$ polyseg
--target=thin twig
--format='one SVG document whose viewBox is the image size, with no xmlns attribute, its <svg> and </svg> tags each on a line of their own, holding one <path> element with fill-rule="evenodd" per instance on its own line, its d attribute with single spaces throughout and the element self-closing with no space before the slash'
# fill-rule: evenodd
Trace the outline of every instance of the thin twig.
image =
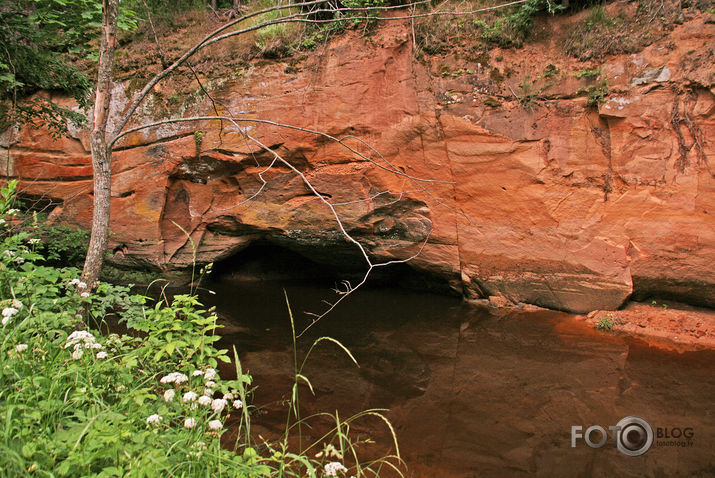
<svg viewBox="0 0 715 478">
<path fill-rule="evenodd" d="M 165 55 L 158 38 L 151 15 L 150 10 L 145 0 L 142 0 L 147 16 L 147 19 L 154 37 L 155 42 L 157 46 L 159 52 L 162 68 L 167 68 L 168 64 L 167 64 Z"/>
</svg>

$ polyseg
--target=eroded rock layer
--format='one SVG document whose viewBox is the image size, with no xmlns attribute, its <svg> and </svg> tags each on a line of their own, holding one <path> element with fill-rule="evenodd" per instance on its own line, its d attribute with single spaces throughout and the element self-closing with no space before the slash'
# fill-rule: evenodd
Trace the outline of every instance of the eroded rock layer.
<svg viewBox="0 0 715 478">
<path fill-rule="evenodd" d="M 496 296 L 506 300 L 577 312 L 619 307 L 630 295 L 670 295 L 694 303 L 715 306 L 715 183 L 712 170 L 715 102 L 712 40 L 715 26 L 696 19 L 677 27 L 668 37 L 636 54 L 611 57 L 602 63 L 600 79 L 574 74 L 592 66 L 564 57 L 554 39 L 541 41 L 519 50 L 493 50 L 489 56 L 498 72 L 517 71 L 511 78 L 502 78 L 480 62 L 457 74 L 436 75 L 434 61 L 416 61 L 409 24 L 388 22 L 366 41 L 355 31 L 334 40 L 324 49 L 289 65 L 279 62 L 256 64 L 231 80 L 206 81 L 214 103 L 199 94 L 162 104 L 168 93 L 159 91 L 145 100 L 132 125 L 168 118 L 217 114 L 239 118 L 241 122 L 217 121 L 169 124 L 132 133 L 118 142 L 113 156 L 111 261 L 121 265 L 166 270 L 185 269 L 193 259 L 192 242 L 198 264 L 229 258 L 258 239 L 281 245 L 317 261 L 365 268 L 360 251 L 342 235 L 333 214 L 340 216 L 345 230 L 363 245 L 375 262 L 414 257 L 410 266 L 435 276 L 469 298 Z M 90 228 L 92 205 L 92 174 L 86 131 L 73 131 L 72 138 L 53 140 L 43 131 L 25 129 L 18 133 L 5 132 L 2 170 L 21 180 L 22 194 L 53 199 L 52 218 Z M 127 84 L 117 84 L 113 97 L 113 112 L 125 110 L 132 94 Z M 586 93 L 607 87 L 609 98 L 596 107 L 588 106 Z M 523 82 L 532 80 L 540 95 L 527 95 Z M 298 128 L 287 128 L 247 120 L 275 121 Z M 467 60 L 440 59 L 455 69 Z M 274 152 L 291 165 L 275 161 Z"/>
</svg>

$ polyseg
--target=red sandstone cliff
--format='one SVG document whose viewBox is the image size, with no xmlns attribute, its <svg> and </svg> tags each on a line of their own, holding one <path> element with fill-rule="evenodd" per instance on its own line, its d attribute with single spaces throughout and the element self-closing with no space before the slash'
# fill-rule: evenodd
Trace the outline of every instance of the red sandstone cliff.
<svg viewBox="0 0 715 478">
<path fill-rule="evenodd" d="M 578 91 L 594 82 L 572 74 L 591 66 L 563 55 L 555 36 L 517 50 L 492 50 L 488 62 L 502 71 L 515 70 L 513 78 L 498 79 L 483 65 L 467 64 L 469 71 L 439 76 L 437 60 L 415 61 L 409 24 L 385 23 L 368 41 L 354 32 L 333 40 L 328 47 L 289 65 L 279 62 L 255 64 L 239 77 L 210 83 L 222 114 L 277 121 L 342 137 L 352 135 L 372 145 L 382 159 L 353 138 L 345 141 L 383 165 L 390 164 L 407 175 L 446 182 L 417 182 L 377 167 L 322 137 L 297 130 L 246 123 L 240 126 L 300 169 L 322 195 L 336 205 L 349 230 L 379 259 L 406 258 L 428 243 L 411 265 L 445 280 L 468 297 L 504 296 L 507 300 L 578 312 L 619 307 L 630 295 L 667 295 L 710 306 L 715 305 L 715 183 L 712 171 L 715 99 L 713 60 L 715 26 L 696 18 L 676 27 L 670 35 L 635 54 L 610 57 L 600 63 L 611 95 L 596 111 Z M 279 165 L 264 173 L 271 156 L 245 139 L 231 123 L 173 124 L 128 136 L 114 150 L 111 237 L 114 263 L 167 270 L 185 268 L 192 260 L 191 245 L 177 224 L 191 233 L 201 263 L 226 259 L 260 238 L 287 247 L 318 261 L 359 263 L 358 251 L 340 235 L 329 209 L 312 195 L 293 172 Z M 3 146 L 11 144 L 9 174 L 20 179 L 24 194 L 43 195 L 59 202 L 51 217 L 88 228 L 91 220 L 91 164 L 85 132 L 75 131 L 72 138 L 53 141 L 45 132 L 26 129 L 13 136 L 5 132 Z M 189 97 L 167 111 L 155 96 L 148 98 L 134 124 L 179 115 L 214 114 L 210 102 Z M 532 79 L 536 88 L 548 63 L 560 72 L 534 101 L 519 95 L 518 83 Z M 127 83 L 115 87 L 113 108 L 120 111 L 130 101 Z M 455 70 L 465 62 L 453 57 L 439 60 Z M 268 184 L 251 202 L 243 202 L 261 188 L 260 173 Z"/>
</svg>

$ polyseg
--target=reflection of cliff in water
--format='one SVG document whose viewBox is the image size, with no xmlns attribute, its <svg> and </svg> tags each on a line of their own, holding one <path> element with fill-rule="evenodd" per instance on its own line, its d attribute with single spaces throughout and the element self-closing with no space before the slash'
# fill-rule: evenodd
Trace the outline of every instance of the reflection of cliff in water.
<svg viewBox="0 0 715 478">
<path fill-rule="evenodd" d="M 326 343 L 316 348 L 305 371 L 317 393 L 312 398 L 306 387 L 302 392 L 303 414 L 339 410 L 342 417 L 370 407 L 390 408 L 388 415 L 395 427 L 412 477 L 529 476 L 705 476 L 713 472 L 715 420 L 711 412 L 715 386 L 712 377 L 715 355 L 713 351 L 677 353 L 654 349 L 637 340 L 599 332 L 566 314 L 551 312 L 514 313 L 493 316 L 451 298 L 396 290 L 365 290 L 359 292 L 301 340 L 304 349 L 317 336 L 330 335 L 348 346 L 361 366 L 357 369 L 338 348 Z M 253 419 L 254 430 L 266 436 L 280 434 L 284 427 L 285 399 L 289 397 L 292 366 L 289 326 L 281 284 L 266 282 L 247 284 L 224 278 L 211 286 L 218 293 L 210 299 L 231 322 L 225 330 L 228 341 L 237 345 L 244 367 L 255 376 L 255 404 L 262 409 Z M 645 417 L 654 426 L 690 426 L 696 429 L 693 448 L 654 448 L 640 458 L 625 457 L 609 445 L 600 449 L 570 446 L 571 425 L 614 425 L 628 414 Z M 303 284 L 285 286 L 298 322 L 307 320 L 300 311 L 314 310 L 328 290 Z M 354 430 L 374 435 L 385 445 L 390 440 L 378 423 L 365 423 Z"/>
</svg>

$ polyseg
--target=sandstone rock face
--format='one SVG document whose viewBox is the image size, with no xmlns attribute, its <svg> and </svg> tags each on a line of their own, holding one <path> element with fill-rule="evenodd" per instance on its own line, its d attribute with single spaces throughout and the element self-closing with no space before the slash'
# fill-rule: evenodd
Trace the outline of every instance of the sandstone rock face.
<svg viewBox="0 0 715 478">
<path fill-rule="evenodd" d="M 460 77 L 435 75 L 429 62 L 415 60 L 409 24 L 387 22 L 368 42 L 354 32 L 334 40 L 323 51 L 305 57 L 295 69 L 278 62 L 254 65 L 238 78 L 212 83 L 211 92 L 220 114 L 240 118 L 240 122 L 214 121 L 169 124 L 129 134 L 117 143 L 113 156 L 112 261 L 120 265 L 167 270 L 183 269 L 193 261 L 193 242 L 198 264 L 229 258 L 257 240 L 273 242 L 318 261 L 366 268 L 359 250 L 340 232 L 329 202 L 347 230 L 377 262 L 416 256 L 410 263 L 471 298 L 491 296 L 579 313 L 619 307 L 629 296 L 666 295 L 715 307 L 715 183 L 712 170 L 715 98 L 712 64 L 715 26 L 696 19 L 677 27 L 667 41 L 653 44 L 640 54 L 611 57 L 601 65 L 611 91 L 607 101 L 594 109 L 578 91 L 590 83 L 571 74 L 588 66 L 559 54 L 558 45 L 541 43 L 516 51 L 491 51 L 492 59 L 519 72 L 515 78 L 495 83 L 481 63 Z M 23 194 L 53 199 L 52 218 L 90 228 L 92 201 L 91 165 L 86 131 L 73 131 L 73 138 L 53 140 L 43 131 L 25 130 L 3 134 L 2 146 L 11 145 L 8 165 L 6 151 L 2 151 L 2 171 L 21 180 Z M 216 114 L 210 102 L 198 95 L 168 109 L 159 106 L 160 94 L 148 98 L 132 122 L 136 125 L 166 118 Z M 550 61 L 563 73 L 551 87 L 552 95 L 527 104 L 514 93 L 516 82 L 536 77 Z M 131 94 L 126 85 L 116 85 L 112 107 L 117 113 L 127 107 Z M 273 121 L 300 128 L 286 128 L 254 121 Z M 488 94 L 500 98 L 496 105 L 485 101 Z M 292 166 L 275 160 L 276 153 Z"/>
</svg>

